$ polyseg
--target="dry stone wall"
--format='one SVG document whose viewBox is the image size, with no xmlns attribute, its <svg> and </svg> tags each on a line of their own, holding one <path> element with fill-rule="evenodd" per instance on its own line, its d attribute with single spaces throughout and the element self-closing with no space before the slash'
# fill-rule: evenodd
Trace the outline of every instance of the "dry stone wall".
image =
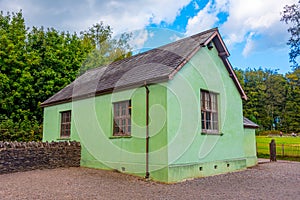
<svg viewBox="0 0 300 200">
<path fill-rule="evenodd" d="M 61 167 L 80 167 L 81 147 L 79 142 L 68 142 L 70 141 L 62 142 L 3 142 L 0 141 L 0 174 L 25 171 L 37 169 L 49 169 Z"/>
</svg>

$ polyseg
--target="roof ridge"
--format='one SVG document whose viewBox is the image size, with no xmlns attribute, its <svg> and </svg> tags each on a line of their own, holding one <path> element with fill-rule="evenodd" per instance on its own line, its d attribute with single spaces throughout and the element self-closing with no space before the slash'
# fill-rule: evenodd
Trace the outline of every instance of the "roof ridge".
<svg viewBox="0 0 300 200">
<path fill-rule="evenodd" d="M 181 42 L 185 40 L 188 40 L 193 38 L 198 37 L 202 35 L 206 34 L 210 32 L 218 31 L 218 28 L 216 27 L 202 32 L 200 32 L 196 34 L 191 35 L 180 39 L 169 43 L 161 46 L 156 48 L 159 48 L 164 47 L 172 44 Z"/>
<path fill-rule="evenodd" d="M 111 92 L 116 89 L 140 86 L 140 85 L 146 81 L 153 84 L 170 80 L 195 54 L 200 49 L 208 42 L 213 41 L 218 51 L 222 51 L 226 48 L 219 33 L 218 28 L 213 28 L 178 40 L 123 59 L 88 70 L 76 79 L 79 80 L 89 80 L 78 83 L 80 87 L 77 87 L 75 96 L 89 97 L 89 94 L 94 93 L 98 95 Z M 75 80 L 70 84 L 41 104 L 42 107 L 71 101 L 70 99 L 74 96 L 72 87 L 75 83 Z M 221 55 L 220 57 L 243 98 L 245 95 L 241 87 L 227 58 L 227 54 Z M 97 76 L 101 74 L 101 77 Z"/>
<path fill-rule="evenodd" d="M 92 69 L 87 70 L 86 72 L 92 70 L 93 70 L 104 67 L 109 67 L 113 64 L 117 64 L 119 62 L 126 62 L 127 60 L 134 59 L 136 57 L 141 56 L 145 54 L 148 54 L 158 49 L 163 50 L 165 50 L 165 47 L 170 46 L 183 41 L 185 40 L 192 39 L 194 37 L 198 37 L 202 35 L 206 34 L 210 32 L 218 31 L 218 28 L 216 27 L 213 28 L 208 30 L 186 37 L 180 39 L 172 42 L 170 42 L 164 45 L 162 45 L 158 47 L 153 48 L 149 50 L 139 53 L 136 54 L 126 58 L 120 60 L 114 61 L 108 64 L 102 65 Z"/>
</svg>

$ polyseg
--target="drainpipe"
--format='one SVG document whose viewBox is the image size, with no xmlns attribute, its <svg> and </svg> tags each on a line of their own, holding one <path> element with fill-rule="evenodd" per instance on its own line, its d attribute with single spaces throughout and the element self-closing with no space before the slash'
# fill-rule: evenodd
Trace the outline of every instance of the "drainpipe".
<svg viewBox="0 0 300 200">
<path fill-rule="evenodd" d="M 146 90 L 146 173 L 145 178 L 148 179 L 150 175 L 149 170 L 149 94 L 150 92 L 146 82 L 145 82 L 144 86 Z"/>
</svg>

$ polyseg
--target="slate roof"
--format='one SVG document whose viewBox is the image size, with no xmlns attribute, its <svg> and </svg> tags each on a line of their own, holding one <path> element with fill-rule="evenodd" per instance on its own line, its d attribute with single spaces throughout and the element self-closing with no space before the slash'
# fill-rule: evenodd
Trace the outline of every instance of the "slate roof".
<svg viewBox="0 0 300 200">
<path fill-rule="evenodd" d="M 200 48 L 204 47 L 212 41 L 218 50 L 220 56 L 236 86 L 240 93 L 242 98 L 246 99 L 247 98 L 237 79 L 235 74 L 227 58 L 229 55 L 228 51 L 223 42 L 217 28 L 215 28 L 174 42 L 145 52 L 133 56 L 119 61 L 114 62 L 106 66 L 99 67 L 88 71 L 79 77 L 73 82 L 51 97 L 41 104 L 42 107 L 73 101 L 71 99 L 85 98 L 106 93 L 110 93 L 114 90 L 119 89 L 123 89 L 133 87 L 140 87 L 146 83 L 149 84 L 168 81 L 181 69 Z"/>
<path fill-rule="evenodd" d="M 252 128 L 255 129 L 260 127 L 258 125 L 247 118 L 245 117 L 243 117 L 243 123 L 245 128 Z"/>
</svg>

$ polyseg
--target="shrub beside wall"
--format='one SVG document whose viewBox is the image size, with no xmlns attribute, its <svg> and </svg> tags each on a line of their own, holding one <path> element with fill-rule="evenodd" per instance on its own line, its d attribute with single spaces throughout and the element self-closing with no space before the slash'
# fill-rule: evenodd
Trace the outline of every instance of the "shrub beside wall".
<svg viewBox="0 0 300 200">
<path fill-rule="evenodd" d="M 49 169 L 61 167 L 80 167 L 81 147 L 79 142 L 50 142 L 52 143 L 44 142 L 0 142 L 0 174 L 25 171 L 37 169 Z"/>
</svg>

